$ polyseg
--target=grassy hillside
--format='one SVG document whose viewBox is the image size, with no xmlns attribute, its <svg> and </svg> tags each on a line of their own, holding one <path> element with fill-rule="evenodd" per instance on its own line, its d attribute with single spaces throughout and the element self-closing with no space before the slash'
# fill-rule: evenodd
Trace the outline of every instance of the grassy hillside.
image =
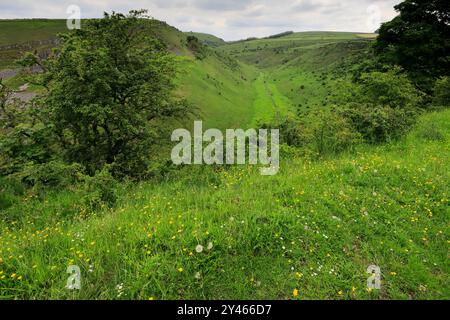
<svg viewBox="0 0 450 320">
<path fill-rule="evenodd" d="M 24 52 L 37 50 L 40 51 L 50 50 L 54 45 L 45 43 L 41 45 L 40 41 L 48 41 L 56 38 L 58 33 L 63 33 L 68 32 L 66 24 L 66 20 L 36 19 L 28 20 L 0 20 L 0 68 L 13 67 L 17 67 L 14 63 Z M 184 42 L 186 37 L 175 28 L 168 25 L 164 22 L 154 20 L 151 21 L 154 34 L 156 37 L 168 45 L 169 50 L 178 55 L 184 55 L 189 54 Z"/>
<path fill-rule="evenodd" d="M 0 47 L 5 45 L 20 44 L 34 41 L 52 39 L 59 33 L 67 31 L 66 20 L 29 19 L 31 20 L 0 20 Z"/>
<path fill-rule="evenodd" d="M 268 67 L 279 66 L 299 57 L 310 54 L 312 49 L 321 49 L 325 46 L 330 45 L 334 45 L 340 43 L 367 43 L 372 38 L 361 34 L 337 32 L 304 32 L 300 33 L 294 33 L 286 36 L 270 39 L 260 39 L 236 42 L 219 48 L 220 49 L 244 62 L 262 67 Z M 339 54 L 346 54 L 340 50 L 337 50 Z"/>
<path fill-rule="evenodd" d="M 167 181 L 156 185 L 152 182 L 119 186 L 120 198 L 117 209 L 90 213 L 75 191 L 52 192 L 39 195 L 31 192 L 16 205 L 1 212 L 0 229 L 0 298 L 142 299 L 291 299 L 293 290 L 299 289 L 299 299 L 427 299 L 448 297 L 448 217 L 449 128 L 450 114 L 449 110 L 424 116 L 415 130 L 403 141 L 385 146 L 361 149 L 359 153 L 321 162 L 312 162 L 296 158 L 283 161 L 280 174 L 274 177 L 261 177 L 257 168 L 239 167 L 229 169 L 201 168 L 186 168 Z M 66 267 L 73 264 L 81 266 L 83 290 L 75 292 L 66 291 Z M 382 269 L 382 290 L 367 292 L 367 266 L 377 264 Z"/>
<path fill-rule="evenodd" d="M 235 61 L 227 61 L 223 59 L 218 55 L 211 53 L 206 59 L 200 60 L 189 58 L 182 58 L 181 61 L 182 66 L 179 78 L 180 89 L 177 91 L 179 95 L 187 98 L 189 102 L 198 108 L 199 116 L 205 120 L 205 127 L 220 128 L 220 129 L 231 128 L 238 128 L 249 125 L 253 118 L 253 103 L 255 96 L 253 85 L 253 81 L 257 74 L 255 69 L 249 66 L 239 64 Z"/>
<path fill-rule="evenodd" d="M 29 19 L 25 20 L 0 20 L 0 69 L 10 67 L 14 67 L 14 61 L 20 57 L 23 52 L 35 50 L 49 50 L 52 46 L 48 41 L 56 38 L 56 34 L 67 31 L 66 20 Z M 45 43 L 39 43 L 43 41 Z"/>
<path fill-rule="evenodd" d="M 362 35 L 351 33 L 309 32 L 311 33 L 297 33 L 281 38 L 257 40 L 224 45 L 211 52 L 216 52 L 203 61 L 196 61 L 185 65 L 180 82 L 182 86 L 180 92 L 201 109 L 201 113 L 207 121 L 207 125 L 219 128 L 228 128 L 254 126 L 260 122 L 267 122 L 315 105 L 325 104 L 331 92 L 331 85 L 334 79 L 343 75 L 343 70 L 347 70 L 367 50 L 369 41 L 361 39 Z M 264 49 L 253 51 L 247 48 L 255 47 Z M 240 60 L 240 64 L 234 63 L 233 58 Z M 254 67 L 266 67 L 262 70 L 258 70 Z"/>
</svg>

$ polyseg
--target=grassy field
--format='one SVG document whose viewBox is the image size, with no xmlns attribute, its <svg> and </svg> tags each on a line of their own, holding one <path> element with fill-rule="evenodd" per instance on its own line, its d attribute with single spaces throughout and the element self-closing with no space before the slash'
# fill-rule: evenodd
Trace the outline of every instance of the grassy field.
<svg viewBox="0 0 450 320">
<path fill-rule="evenodd" d="M 422 117 L 416 129 L 404 141 L 380 147 L 364 147 L 356 153 L 318 162 L 292 158 L 282 162 L 280 175 L 263 178 L 255 167 L 244 167 L 225 169 L 206 167 L 186 168 L 164 182 L 117 186 L 120 198 L 117 208 L 90 213 L 74 191 L 50 192 L 39 196 L 30 192 L 14 206 L 1 212 L 3 218 L 0 223 L 0 298 L 91 299 L 291 299 L 296 288 L 299 292 L 297 299 L 422 299 L 449 297 L 448 260 L 449 230 L 448 221 L 449 126 L 450 114 L 449 110 Z M 80 265 L 82 272 L 82 290 L 74 292 L 65 289 L 67 277 L 66 267 L 73 264 Z M 366 268 L 372 264 L 380 266 L 382 273 L 382 290 L 368 292 Z"/>
</svg>

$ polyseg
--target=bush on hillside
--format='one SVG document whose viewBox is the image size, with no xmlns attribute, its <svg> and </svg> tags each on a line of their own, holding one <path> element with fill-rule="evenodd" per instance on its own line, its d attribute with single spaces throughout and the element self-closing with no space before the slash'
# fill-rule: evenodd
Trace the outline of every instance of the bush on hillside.
<svg viewBox="0 0 450 320">
<path fill-rule="evenodd" d="M 436 81 L 434 89 L 434 94 L 433 103 L 438 106 L 450 106 L 450 77 L 442 77 Z"/>
<path fill-rule="evenodd" d="M 49 162 L 41 164 L 29 164 L 19 173 L 15 175 L 17 177 L 28 186 L 39 187 L 44 187 L 63 188 L 76 183 L 80 180 L 84 172 L 84 167 L 77 163 L 67 164 L 58 160 L 54 160 Z"/>
<path fill-rule="evenodd" d="M 17 200 L 25 194 L 25 188 L 23 184 L 17 179 L 10 177 L 6 178 L 0 178 L 0 211 L 6 209 L 10 207 L 17 202 Z"/>
<path fill-rule="evenodd" d="M 362 74 L 360 78 L 360 84 L 355 86 L 356 92 L 355 101 L 354 102 L 379 106 L 387 106 L 393 108 L 414 108 L 419 107 L 425 95 L 417 89 L 399 67 L 395 67 L 385 72 L 380 72 L 376 71 Z"/>
<path fill-rule="evenodd" d="M 19 172 L 31 164 L 41 164 L 52 160 L 57 152 L 55 150 L 55 138 L 51 131 L 50 127 L 42 122 L 41 119 L 46 117 L 44 110 L 38 108 L 34 102 L 30 102 L 27 106 L 17 99 L 11 99 L 9 94 L 10 90 L 0 83 L 0 176 L 5 176 Z"/>
<path fill-rule="evenodd" d="M 331 100 L 334 104 L 340 106 L 336 108 L 340 115 L 349 121 L 354 130 L 360 133 L 366 142 L 371 143 L 381 143 L 397 139 L 407 132 L 415 124 L 418 111 L 422 106 L 424 94 L 417 89 L 399 67 L 395 67 L 383 72 L 375 71 L 362 74 L 356 83 L 344 80 L 339 81 L 335 83 L 334 93 Z"/>
<path fill-rule="evenodd" d="M 318 156 L 333 155 L 353 148 L 362 141 L 360 134 L 353 129 L 350 122 L 342 116 L 329 109 L 312 112 L 301 118 L 289 117 L 279 124 L 263 125 L 264 128 L 271 127 L 280 129 L 281 141 L 289 146 L 301 148 L 305 154 Z"/>
<path fill-rule="evenodd" d="M 207 50 L 205 46 L 201 43 L 197 37 L 190 35 L 186 37 L 187 46 L 194 54 L 197 59 L 201 60 L 205 58 L 207 54 Z"/>
<path fill-rule="evenodd" d="M 417 113 L 410 109 L 402 109 L 385 106 L 361 104 L 350 104 L 343 108 L 339 112 L 344 118 L 349 120 L 353 128 L 358 131 L 367 143 L 381 143 L 391 141 L 399 138 L 411 129 L 415 122 Z"/>
<path fill-rule="evenodd" d="M 117 197 L 115 189 L 117 182 L 111 174 L 109 166 L 105 166 L 102 170 L 97 172 L 94 176 L 84 176 L 83 199 L 84 203 L 90 211 L 97 211 L 106 208 L 113 208 L 117 201 Z"/>
<path fill-rule="evenodd" d="M 308 127 L 310 138 L 310 144 L 313 151 L 320 155 L 325 155 L 336 154 L 353 148 L 362 141 L 361 136 L 352 126 L 350 122 L 344 117 L 337 113 L 331 110 L 322 110 L 313 113 L 307 117 Z"/>
</svg>

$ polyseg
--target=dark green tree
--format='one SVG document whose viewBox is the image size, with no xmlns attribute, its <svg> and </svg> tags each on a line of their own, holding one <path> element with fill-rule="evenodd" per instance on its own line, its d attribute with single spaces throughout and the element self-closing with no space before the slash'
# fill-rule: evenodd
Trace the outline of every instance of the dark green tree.
<svg viewBox="0 0 450 320">
<path fill-rule="evenodd" d="M 190 35 L 186 37 L 187 47 L 193 52 L 196 57 L 196 58 L 201 60 L 205 58 L 206 56 L 206 50 L 205 46 L 201 43 L 197 37 Z"/>
<path fill-rule="evenodd" d="M 76 162 L 84 165 L 90 174 L 100 169 L 106 164 L 110 163 L 114 174 L 136 177 L 141 177 L 146 173 L 153 155 L 158 152 L 156 146 L 161 140 L 160 133 L 166 120 L 184 115 L 187 111 L 187 105 L 182 101 L 175 101 L 172 97 L 174 86 L 173 80 L 176 72 L 173 56 L 168 52 L 163 44 L 151 36 L 152 21 L 145 16 L 146 11 L 132 11 L 127 15 L 114 13 L 110 14 L 105 13 L 104 18 L 86 21 L 80 30 L 61 35 L 61 45 L 50 59 L 45 61 L 44 72 L 40 77 L 48 91 L 42 107 L 48 111 L 48 121 L 61 147 L 63 159 L 70 163 Z"/>
<path fill-rule="evenodd" d="M 437 80 L 436 83 L 434 90 L 434 96 L 433 100 L 434 104 L 438 105 L 439 106 L 450 106 L 450 77 L 444 77 Z"/>
<path fill-rule="evenodd" d="M 409 74 L 412 80 L 423 89 L 430 93 L 436 78 L 450 74 L 450 1 L 446 0 L 407 0 L 394 7 L 400 14 L 392 20 L 382 25 L 379 31 L 379 36 L 376 42 L 375 49 L 383 62 L 402 66 Z"/>
</svg>

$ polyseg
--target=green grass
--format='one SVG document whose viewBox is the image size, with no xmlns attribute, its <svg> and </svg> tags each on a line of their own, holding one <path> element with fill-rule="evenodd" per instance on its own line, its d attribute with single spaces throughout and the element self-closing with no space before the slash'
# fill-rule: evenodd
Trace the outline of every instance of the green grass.
<svg viewBox="0 0 450 320">
<path fill-rule="evenodd" d="M 215 54 L 210 54 L 205 60 L 199 60 L 192 58 L 181 58 L 181 72 L 178 80 L 180 87 L 178 94 L 188 99 L 188 101 L 198 108 L 199 114 L 196 119 L 200 118 L 205 119 L 204 128 L 217 128 L 221 129 L 230 128 L 237 128 L 248 125 L 252 119 L 252 107 L 254 98 L 253 81 L 257 74 L 255 69 L 249 66 L 237 64 L 227 64 Z"/>
<path fill-rule="evenodd" d="M 3 216 L 17 218 L 0 221 L 0 294 L 2 298 L 55 299 L 191 299 L 291 299 L 293 290 L 299 289 L 299 299 L 444 299 L 449 297 L 448 260 L 449 230 L 448 190 L 449 172 L 448 151 L 450 111 L 425 115 L 413 133 L 402 141 L 379 147 L 364 147 L 358 153 L 318 162 L 292 158 L 283 160 L 280 173 L 273 177 L 261 177 L 257 168 L 247 166 L 226 168 L 198 167 L 185 168 L 166 181 L 156 184 L 151 182 L 119 186 L 120 199 L 117 208 L 89 214 L 75 192 L 69 191 L 50 192 L 40 200 L 31 193 L 8 209 L 2 211 Z M 71 292 L 65 289 L 67 265 L 80 265 L 82 274 L 82 291 Z M 382 273 L 382 290 L 366 291 L 367 267 L 372 264 L 380 266 Z M 430 123 L 439 134 L 439 140 L 428 134 Z M 200 244 L 205 248 L 198 254 L 195 249 Z M 123 290 L 117 290 L 116 286 L 123 283 Z"/>
<path fill-rule="evenodd" d="M 256 98 L 253 106 L 254 110 L 254 114 L 252 122 L 252 127 L 256 127 L 260 123 L 269 123 L 275 120 L 279 120 L 283 118 L 287 115 L 294 109 L 290 100 L 279 91 L 277 86 L 272 82 L 262 73 L 261 74 L 254 83 L 256 94 Z"/>
<path fill-rule="evenodd" d="M 13 90 L 19 90 L 19 88 L 25 84 L 29 84 L 27 91 L 36 92 L 43 91 L 44 87 L 38 85 L 30 84 L 29 81 L 28 76 L 20 73 L 15 76 L 6 80 L 3 81 L 3 83 Z"/>
</svg>

